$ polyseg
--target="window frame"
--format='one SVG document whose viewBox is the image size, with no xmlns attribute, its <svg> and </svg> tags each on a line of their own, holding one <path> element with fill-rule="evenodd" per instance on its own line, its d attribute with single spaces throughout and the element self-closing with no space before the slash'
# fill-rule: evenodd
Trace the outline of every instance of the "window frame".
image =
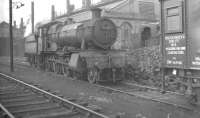
<svg viewBox="0 0 200 118">
<path fill-rule="evenodd" d="M 121 42 L 120 40 L 121 44 L 121 48 L 125 49 L 129 49 L 130 45 L 128 42 L 128 40 L 131 40 L 131 33 L 133 29 L 132 25 L 128 22 L 123 22 L 120 26 L 120 36 Z M 127 33 L 128 36 L 126 36 Z"/>
<path fill-rule="evenodd" d="M 183 33 L 184 31 L 184 27 L 183 12 L 183 5 L 181 1 L 180 4 L 179 4 L 175 6 L 169 7 L 165 9 L 165 20 L 166 18 L 165 22 L 166 26 L 165 29 L 165 33 Z M 174 29 L 173 31 L 173 29 L 169 29 L 169 25 L 167 24 L 169 24 L 169 20 L 167 20 L 171 17 L 172 19 L 172 17 L 176 17 L 177 15 L 179 17 L 178 21 L 179 19 L 179 28 L 178 29 Z M 169 14 L 169 10 L 171 9 L 175 9 L 173 8 L 177 8 L 178 12 L 177 13 L 173 13 Z"/>
</svg>

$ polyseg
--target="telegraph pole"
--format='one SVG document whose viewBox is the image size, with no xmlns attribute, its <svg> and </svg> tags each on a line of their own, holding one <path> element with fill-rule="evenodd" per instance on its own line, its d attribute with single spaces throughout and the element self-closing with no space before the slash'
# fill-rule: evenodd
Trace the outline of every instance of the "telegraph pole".
<svg viewBox="0 0 200 118">
<path fill-rule="evenodd" d="M 165 33 L 165 29 L 164 18 L 163 20 L 164 16 L 164 4 L 163 0 L 159 0 L 160 2 L 160 7 L 161 5 L 160 11 L 161 9 L 160 14 L 160 18 L 161 32 L 161 51 L 162 59 L 161 66 L 162 80 L 162 91 L 160 92 L 165 93 L 166 92 L 165 87 L 165 74 L 164 59 L 164 43 Z"/>
<path fill-rule="evenodd" d="M 34 2 L 32 0 L 31 5 L 31 16 L 32 28 L 32 34 L 34 34 Z"/>
<path fill-rule="evenodd" d="M 9 24 L 10 38 L 10 71 L 13 72 L 14 72 L 13 58 L 13 36 L 12 23 L 12 0 L 9 0 Z"/>
<path fill-rule="evenodd" d="M 10 41 L 10 71 L 13 72 L 14 72 L 14 68 L 13 57 L 13 33 L 12 18 L 13 14 L 12 7 L 13 3 L 12 0 L 9 0 L 9 27 Z M 21 7 L 25 5 L 24 4 L 20 2 L 15 2 L 16 6 L 16 10 L 17 9 Z M 20 3 L 20 5 L 17 5 L 17 3 Z"/>
</svg>

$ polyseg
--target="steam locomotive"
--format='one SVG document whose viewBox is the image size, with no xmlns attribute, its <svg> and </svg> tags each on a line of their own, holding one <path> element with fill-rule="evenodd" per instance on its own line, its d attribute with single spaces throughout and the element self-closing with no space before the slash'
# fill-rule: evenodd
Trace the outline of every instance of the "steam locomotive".
<svg viewBox="0 0 200 118">
<path fill-rule="evenodd" d="M 111 46 L 115 43 L 117 35 L 117 29 L 114 23 L 110 19 L 101 17 L 101 9 L 97 8 L 92 8 L 91 11 L 92 15 L 92 19 L 87 21 L 79 22 L 74 22 L 72 18 L 68 18 L 65 22 L 53 21 L 45 23 L 41 23 L 36 26 L 36 33 L 25 38 L 25 50 L 27 58 L 31 65 L 37 66 L 42 69 L 48 71 L 54 72 L 65 75 L 83 79 L 87 79 L 91 83 L 95 83 L 99 81 L 111 81 L 115 82 L 121 80 L 124 78 L 125 54 L 123 51 L 116 50 L 112 50 Z"/>
</svg>

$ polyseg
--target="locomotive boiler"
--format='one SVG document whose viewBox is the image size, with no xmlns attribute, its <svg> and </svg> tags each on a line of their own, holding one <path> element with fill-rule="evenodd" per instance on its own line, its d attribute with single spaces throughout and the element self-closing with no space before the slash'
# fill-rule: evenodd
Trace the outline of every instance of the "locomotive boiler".
<svg viewBox="0 0 200 118">
<path fill-rule="evenodd" d="M 110 49 L 110 48 L 116 40 L 117 34 L 117 30 L 115 24 L 110 20 L 106 18 L 101 18 L 100 13 L 100 9 L 94 8 L 96 9 L 92 9 L 92 19 L 89 21 L 82 22 L 76 23 L 70 17 L 63 25 L 60 23 L 56 23 L 49 27 L 49 29 L 47 32 L 49 39 L 56 42 L 57 46 L 61 47 L 65 46 L 69 47 L 80 48 L 78 49 L 85 48 L 103 49 L 105 50 Z"/>
<path fill-rule="evenodd" d="M 42 68 L 46 70 L 56 72 L 62 74 L 68 75 L 79 78 L 88 78 L 89 82 L 94 83 L 100 81 L 107 81 L 109 80 L 114 81 L 121 80 L 124 72 L 123 68 L 125 64 L 125 57 L 123 51 L 110 50 L 112 46 L 116 40 L 117 34 L 117 29 L 114 23 L 110 19 L 101 17 L 101 9 L 97 8 L 92 8 L 91 11 L 92 19 L 87 21 L 78 22 L 74 22 L 72 18 L 67 18 L 66 22 L 52 21 L 47 23 L 41 24 L 37 27 L 35 38 L 35 42 L 37 42 L 35 56 L 28 56 L 31 64 L 38 65 Z"/>
</svg>

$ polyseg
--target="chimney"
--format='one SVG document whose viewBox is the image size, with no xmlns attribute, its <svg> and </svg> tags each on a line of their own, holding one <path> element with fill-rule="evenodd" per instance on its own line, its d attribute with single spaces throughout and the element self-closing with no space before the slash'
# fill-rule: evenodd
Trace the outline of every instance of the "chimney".
<svg viewBox="0 0 200 118">
<path fill-rule="evenodd" d="M 17 28 L 16 23 L 16 21 L 14 21 L 14 26 L 12 27 Z"/>
<path fill-rule="evenodd" d="M 32 0 L 31 5 L 31 18 L 32 30 L 32 35 L 34 32 L 34 2 Z"/>
<path fill-rule="evenodd" d="M 20 29 L 23 29 L 24 27 L 23 17 L 22 19 L 21 17 Z"/>
<path fill-rule="evenodd" d="M 71 5 L 69 0 L 66 0 L 67 5 L 66 3 L 67 9 L 67 14 L 70 14 L 74 9 L 74 5 Z"/>
<path fill-rule="evenodd" d="M 92 19 L 97 19 L 101 18 L 101 11 L 103 11 L 99 8 L 91 8 L 92 15 Z"/>
<path fill-rule="evenodd" d="M 68 0 L 66 0 L 66 4 L 67 14 L 71 13 L 70 12 L 70 1 Z"/>
<path fill-rule="evenodd" d="M 51 7 L 51 20 L 54 20 L 55 18 L 55 6 L 53 4 Z"/>
<path fill-rule="evenodd" d="M 90 8 L 91 4 L 91 0 L 82 0 L 82 8 L 87 8 L 85 9 Z"/>
<path fill-rule="evenodd" d="M 89 8 L 91 5 L 91 0 L 86 0 L 86 8 Z"/>
</svg>

